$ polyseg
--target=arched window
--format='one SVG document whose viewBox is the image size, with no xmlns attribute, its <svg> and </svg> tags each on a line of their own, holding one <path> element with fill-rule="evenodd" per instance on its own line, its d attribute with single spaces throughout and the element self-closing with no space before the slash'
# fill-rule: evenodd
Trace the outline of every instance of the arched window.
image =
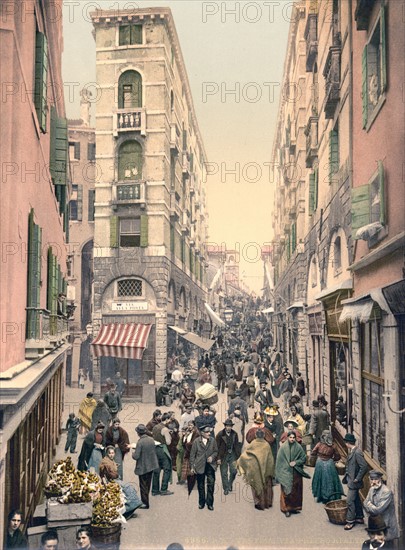
<svg viewBox="0 0 405 550">
<path fill-rule="evenodd" d="M 118 85 L 118 108 L 123 109 L 138 108 L 142 107 L 142 78 L 140 74 L 132 69 L 121 74 Z"/>
<path fill-rule="evenodd" d="M 118 181 L 127 181 L 140 180 L 142 177 L 142 147 L 136 140 L 128 140 L 121 144 L 118 155 Z"/>
</svg>

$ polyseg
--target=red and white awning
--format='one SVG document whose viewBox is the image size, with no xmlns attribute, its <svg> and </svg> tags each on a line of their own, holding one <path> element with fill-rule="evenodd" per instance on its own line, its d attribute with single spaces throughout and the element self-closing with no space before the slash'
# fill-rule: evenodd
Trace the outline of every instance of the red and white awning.
<svg viewBox="0 0 405 550">
<path fill-rule="evenodd" d="M 95 357 L 115 357 L 133 359 L 142 359 L 143 353 L 147 345 L 148 339 L 152 325 L 131 323 L 127 324 L 113 323 L 102 325 L 98 335 L 92 343 Z"/>
</svg>

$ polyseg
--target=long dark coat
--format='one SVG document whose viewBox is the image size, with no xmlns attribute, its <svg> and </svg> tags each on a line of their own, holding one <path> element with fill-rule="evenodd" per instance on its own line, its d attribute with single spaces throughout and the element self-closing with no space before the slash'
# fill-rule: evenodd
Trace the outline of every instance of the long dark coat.
<svg viewBox="0 0 405 550">
<path fill-rule="evenodd" d="M 190 467 L 198 474 L 202 474 L 204 473 L 208 458 L 212 456 L 212 461 L 210 464 L 215 471 L 217 467 L 216 459 L 217 459 L 218 450 L 216 441 L 214 437 L 210 437 L 206 445 L 202 444 L 202 436 L 199 436 L 193 443 L 190 455 Z"/>
<path fill-rule="evenodd" d="M 140 437 L 135 449 L 132 454 L 132 458 L 136 460 L 135 475 L 143 475 L 159 468 L 158 459 L 157 459 L 155 442 L 153 438 L 145 434 Z"/>
</svg>

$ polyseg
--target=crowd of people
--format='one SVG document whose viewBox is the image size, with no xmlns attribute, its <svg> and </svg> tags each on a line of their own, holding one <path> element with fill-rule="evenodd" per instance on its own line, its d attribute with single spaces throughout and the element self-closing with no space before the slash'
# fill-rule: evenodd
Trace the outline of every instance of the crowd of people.
<svg viewBox="0 0 405 550">
<path fill-rule="evenodd" d="M 194 363 L 187 347 L 181 345 L 170 353 L 166 380 L 156 393 L 156 408 L 149 422 L 138 424 L 136 428 L 138 439 L 135 445 L 130 445 L 130 436 L 121 425 L 118 415 L 122 409 L 122 396 L 125 390 L 125 382 L 118 372 L 114 381 L 108 379 L 108 388 L 103 398 L 96 401 L 92 393 L 88 393 L 80 405 L 78 418 L 71 412 L 66 426 L 67 432 L 65 452 L 75 453 L 78 431 L 84 436 L 78 462 L 78 470 L 93 470 L 109 481 L 113 480 L 120 484 L 127 499 L 126 518 L 136 517 L 136 509 L 150 509 L 152 497 L 174 495 L 170 487 L 174 479 L 191 494 L 197 488 L 199 509 L 214 510 L 214 490 L 217 472 L 221 480 L 223 495 L 228 495 L 235 490 L 235 480 L 238 474 L 251 489 L 254 509 L 263 511 L 272 507 L 274 486 L 280 485 L 280 511 L 288 518 L 303 510 L 303 478 L 311 478 L 312 493 L 317 502 L 323 504 L 346 497 L 347 513 L 344 529 L 348 531 L 364 523 L 364 510 L 368 515 L 368 538 L 362 548 L 393 548 L 393 541 L 399 536 L 394 507 L 393 493 L 382 481 L 382 472 L 375 470 L 368 472 L 368 466 L 353 434 L 347 433 L 344 438 L 348 452 L 344 478 L 340 479 L 336 465 L 343 459 L 333 439 L 327 401 L 322 394 L 308 404 L 306 387 L 300 371 L 291 372 L 288 366 L 282 364 L 283 354 L 274 346 L 272 335 L 264 318 L 257 310 L 261 303 L 252 301 L 245 305 L 238 325 L 225 332 L 217 331 L 215 344 L 209 353 L 201 354 Z M 130 450 L 139 482 L 139 497 L 132 484 L 123 482 L 123 461 Z M 225 415 L 216 404 L 217 400 L 203 400 L 197 389 L 206 384 L 214 386 L 217 395 L 226 396 Z M 18 548 L 23 536 L 16 519 L 10 518 L 7 548 Z M 370 477 L 370 491 L 362 504 L 359 493 L 366 475 Z M 89 545 L 80 548 L 92 548 L 90 534 L 87 530 L 78 537 L 78 546 L 84 538 Z M 344 404 L 339 400 L 339 414 L 345 418 Z M 310 477 L 306 465 L 315 465 Z"/>
</svg>

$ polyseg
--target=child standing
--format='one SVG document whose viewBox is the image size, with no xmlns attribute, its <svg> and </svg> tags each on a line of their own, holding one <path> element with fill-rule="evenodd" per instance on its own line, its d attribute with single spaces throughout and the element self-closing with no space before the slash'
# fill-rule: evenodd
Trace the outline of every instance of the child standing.
<svg viewBox="0 0 405 550">
<path fill-rule="evenodd" d="M 65 446 L 65 452 L 68 452 L 69 448 L 71 453 L 76 453 L 76 448 L 77 436 L 80 425 L 80 421 L 72 411 L 69 415 L 66 425 L 67 434 L 67 438 Z"/>
</svg>

